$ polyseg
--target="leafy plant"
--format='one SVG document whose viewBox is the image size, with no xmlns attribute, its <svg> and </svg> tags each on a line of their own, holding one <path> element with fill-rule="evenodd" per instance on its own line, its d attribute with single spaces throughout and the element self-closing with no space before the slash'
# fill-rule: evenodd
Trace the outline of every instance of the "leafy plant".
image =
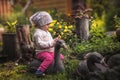
<svg viewBox="0 0 120 80">
<path fill-rule="evenodd" d="M 116 14 L 114 17 L 115 25 L 116 28 L 120 28 L 120 16 L 119 18 Z"/>
<path fill-rule="evenodd" d="M 74 26 L 72 25 L 68 25 L 65 23 L 61 23 L 56 20 L 54 20 L 53 23 L 50 24 L 51 27 L 49 29 L 50 32 L 52 33 L 53 37 L 57 37 L 58 36 L 67 41 L 71 36 L 72 35 L 72 31 L 74 28 Z"/>
<path fill-rule="evenodd" d="M 5 28 L 6 30 L 6 32 L 11 33 L 11 32 L 15 32 L 16 30 L 17 20 L 16 20 L 12 22 L 11 21 L 7 21 L 6 24 L 7 24 Z"/>
<path fill-rule="evenodd" d="M 17 17 L 18 25 L 24 25 L 29 24 L 29 19 L 25 16 L 26 15 L 20 12 Z"/>
<path fill-rule="evenodd" d="M 93 37 L 97 38 L 95 37 L 99 38 L 103 38 L 105 34 L 106 29 L 105 28 L 105 22 L 104 21 L 105 17 L 104 14 L 101 18 L 97 16 L 99 15 L 96 14 L 94 15 L 95 17 L 92 21 L 90 28 L 90 33 L 93 39 Z"/>
</svg>

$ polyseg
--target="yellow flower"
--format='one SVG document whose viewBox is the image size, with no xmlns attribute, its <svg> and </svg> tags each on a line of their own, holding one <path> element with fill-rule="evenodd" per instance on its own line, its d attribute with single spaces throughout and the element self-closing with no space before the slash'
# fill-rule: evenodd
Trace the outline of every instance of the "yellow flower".
<svg viewBox="0 0 120 80">
<path fill-rule="evenodd" d="M 55 23 L 51 23 L 50 26 L 50 27 L 54 26 Z"/>
<path fill-rule="evenodd" d="M 50 28 L 52 26 L 54 26 L 57 21 L 58 20 L 53 20 L 54 21 L 50 24 Z"/>
<path fill-rule="evenodd" d="M 64 32 L 67 32 L 68 30 L 69 29 L 64 29 Z"/>
<path fill-rule="evenodd" d="M 53 23 L 56 23 L 57 21 L 58 20 L 53 20 Z"/>
<path fill-rule="evenodd" d="M 61 23 L 57 22 L 58 25 L 61 25 L 59 24 Z"/>
<path fill-rule="evenodd" d="M 65 25 L 65 29 L 68 29 L 67 25 L 66 27 Z"/>
<path fill-rule="evenodd" d="M 67 27 L 71 29 L 74 27 L 71 25 L 69 26 Z"/>
<path fill-rule="evenodd" d="M 47 29 L 50 31 L 53 31 L 53 29 L 51 28 Z"/>
<path fill-rule="evenodd" d="M 61 24 L 60 26 L 59 24 L 58 28 L 62 28 Z"/>
</svg>

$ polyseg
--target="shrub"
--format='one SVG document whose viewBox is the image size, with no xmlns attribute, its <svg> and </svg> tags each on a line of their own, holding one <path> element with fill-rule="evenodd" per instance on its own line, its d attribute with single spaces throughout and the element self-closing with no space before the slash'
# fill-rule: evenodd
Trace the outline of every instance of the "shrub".
<svg viewBox="0 0 120 80">
<path fill-rule="evenodd" d="M 72 34 L 72 29 L 73 31 L 74 27 L 73 25 L 68 25 L 65 23 L 61 23 L 56 20 L 54 20 L 53 23 L 50 24 L 51 28 L 50 26 L 49 30 L 51 33 L 53 37 L 58 37 L 58 36 L 67 41 L 68 39 L 69 41 L 69 37 L 70 38 Z"/>
<path fill-rule="evenodd" d="M 72 19 L 72 17 L 68 15 L 63 14 L 57 10 L 55 9 L 53 10 L 49 10 L 48 12 L 50 13 L 54 20 L 53 19 L 53 23 L 50 24 L 51 28 L 50 26 L 49 30 L 51 33 L 53 37 L 58 37 L 58 36 L 65 40 L 66 42 L 70 40 L 71 38 L 72 35 L 73 37 L 73 31 L 75 27 L 73 23 L 74 19 Z"/>
<path fill-rule="evenodd" d="M 114 17 L 115 25 L 116 30 L 118 28 L 120 28 L 120 16 L 119 18 L 116 14 Z"/>
</svg>

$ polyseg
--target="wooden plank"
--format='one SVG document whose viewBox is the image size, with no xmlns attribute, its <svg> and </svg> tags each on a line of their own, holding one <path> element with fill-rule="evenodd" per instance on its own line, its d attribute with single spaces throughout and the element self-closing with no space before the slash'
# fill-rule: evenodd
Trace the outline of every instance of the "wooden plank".
<svg viewBox="0 0 120 80">
<path fill-rule="evenodd" d="M 10 14 L 11 10 L 11 5 L 9 1 L 10 0 L 7 0 L 7 16 Z"/>
<path fill-rule="evenodd" d="M 64 7 L 65 9 L 65 5 L 61 4 L 60 6 L 60 4 L 58 5 L 54 4 L 54 5 L 42 6 L 39 7 L 42 8 L 55 8 Z"/>
<path fill-rule="evenodd" d="M 4 9 L 3 3 L 4 4 L 2 0 L 1 2 L 1 6 L 2 4 L 1 11 L 1 16 L 3 17 L 4 12 L 3 8 Z"/>
<path fill-rule="evenodd" d="M 6 10 L 7 12 L 6 7 L 6 0 L 3 0 L 3 6 L 4 6 L 3 10 L 4 14 L 3 14 L 5 18 L 6 16 L 5 17 L 6 13 Z"/>
<path fill-rule="evenodd" d="M 33 0 L 33 2 L 39 3 L 40 2 L 63 2 L 67 0 Z"/>
<path fill-rule="evenodd" d="M 0 16 L 2 16 L 2 1 L 0 0 Z"/>
<path fill-rule="evenodd" d="M 64 12 L 62 13 L 67 13 L 69 11 L 70 13 L 70 8 L 67 7 L 71 7 L 67 4 L 69 4 L 68 1 L 70 0 L 34 0 L 34 4 L 33 5 L 37 7 L 41 10 L 43 10 L 55 8 L 59 9 L 59 10 Z"/>
<path fill-rule="evenodd" d="M 6 18 L 9 13 L 10 13 L 10 7 L 11 9 L 10 4 L 9 0 L 0 0 L 0 16 Z"/>
<path fill-rule="evenodd" d="M 61 1 L 57 1 L 51 2 L 53 1 L 46 1 L 46 0 L 42 2 L 35 2 L 34 5 L 37 6 L 41 6 L 39 7 L 45 6 L 43 7 L 50 5 L 48 6 L 59 5 L 63 5 L 61 4 L 65 5 L 66 3 L 65 2 L 67 1 L 59 0 Z"/>
<path fill-rule="evenodd" d="M 72 1 L 71 0 L 67 0 L 66 4 L 67 2 L 66 6 L 67 10 L 67 14 L 71 14 L 72 10 L 71 12 L 72 9 L 72 5 L 71 7 L 72 4 Z"/>
<path fill-rule="evenodd" d="M 45 7 L 44 5 L 46 4 L 41 4 L 35 6 L 37 7 L 42 8 L 50 8 L 57 7 L 58 8 L 63 6 L 65 9 L 66 5 L 66 4 L 61 3 L 59 4 L 47 4 Z M 40 7 L 40 5 L 41 5 L 41 6 Z"/>
<path fill-rule="evenodd" d="M 40 4 L 49 4 L 51 2 L 46 0 L 42 1 L 39 0 L 39 1 L 34 0 L 33 3 L 36 7 L 36 5 L 42 6 Z M 47 5 L 43 5 L 45 6 Z"/>
</svg>

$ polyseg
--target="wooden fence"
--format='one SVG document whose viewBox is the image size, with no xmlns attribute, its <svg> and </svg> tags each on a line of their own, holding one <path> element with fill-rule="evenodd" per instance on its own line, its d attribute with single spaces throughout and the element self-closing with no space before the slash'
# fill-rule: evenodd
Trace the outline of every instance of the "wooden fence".
<svg viewBox="0 0 120 80">
<path fill-rule="evenodd" d="M 0 0 L 0 17 L 5 17 L 3 18 L 7 17 L 7 16 L 10 12 L 11 9 L 10 0 Z"/>
<path fill-rule="evenodd" d="M 51 9 L 55 8 L 59 10 L 63 13 L 67 14 L 71 13 L 71 0 L 32 0 L 33 4 L 32 2 L 32 5 L 40 10 L 44 10 Z M 11 11 L 11 6 L 10 1 L 12 0 L 0 0 L 0 17 L 2 17 L 6 18 L 9 14 Z"/>
<path fill-rule="evenodd" d="M 43 10 L 52 9 L 56 8 L 57 9 L 63 13 L 69 14 L 70 12 L 71 14 L 71 0 L 33 0 L 33 6 L 37 7 L 39 10 Z"/>
</svg>

